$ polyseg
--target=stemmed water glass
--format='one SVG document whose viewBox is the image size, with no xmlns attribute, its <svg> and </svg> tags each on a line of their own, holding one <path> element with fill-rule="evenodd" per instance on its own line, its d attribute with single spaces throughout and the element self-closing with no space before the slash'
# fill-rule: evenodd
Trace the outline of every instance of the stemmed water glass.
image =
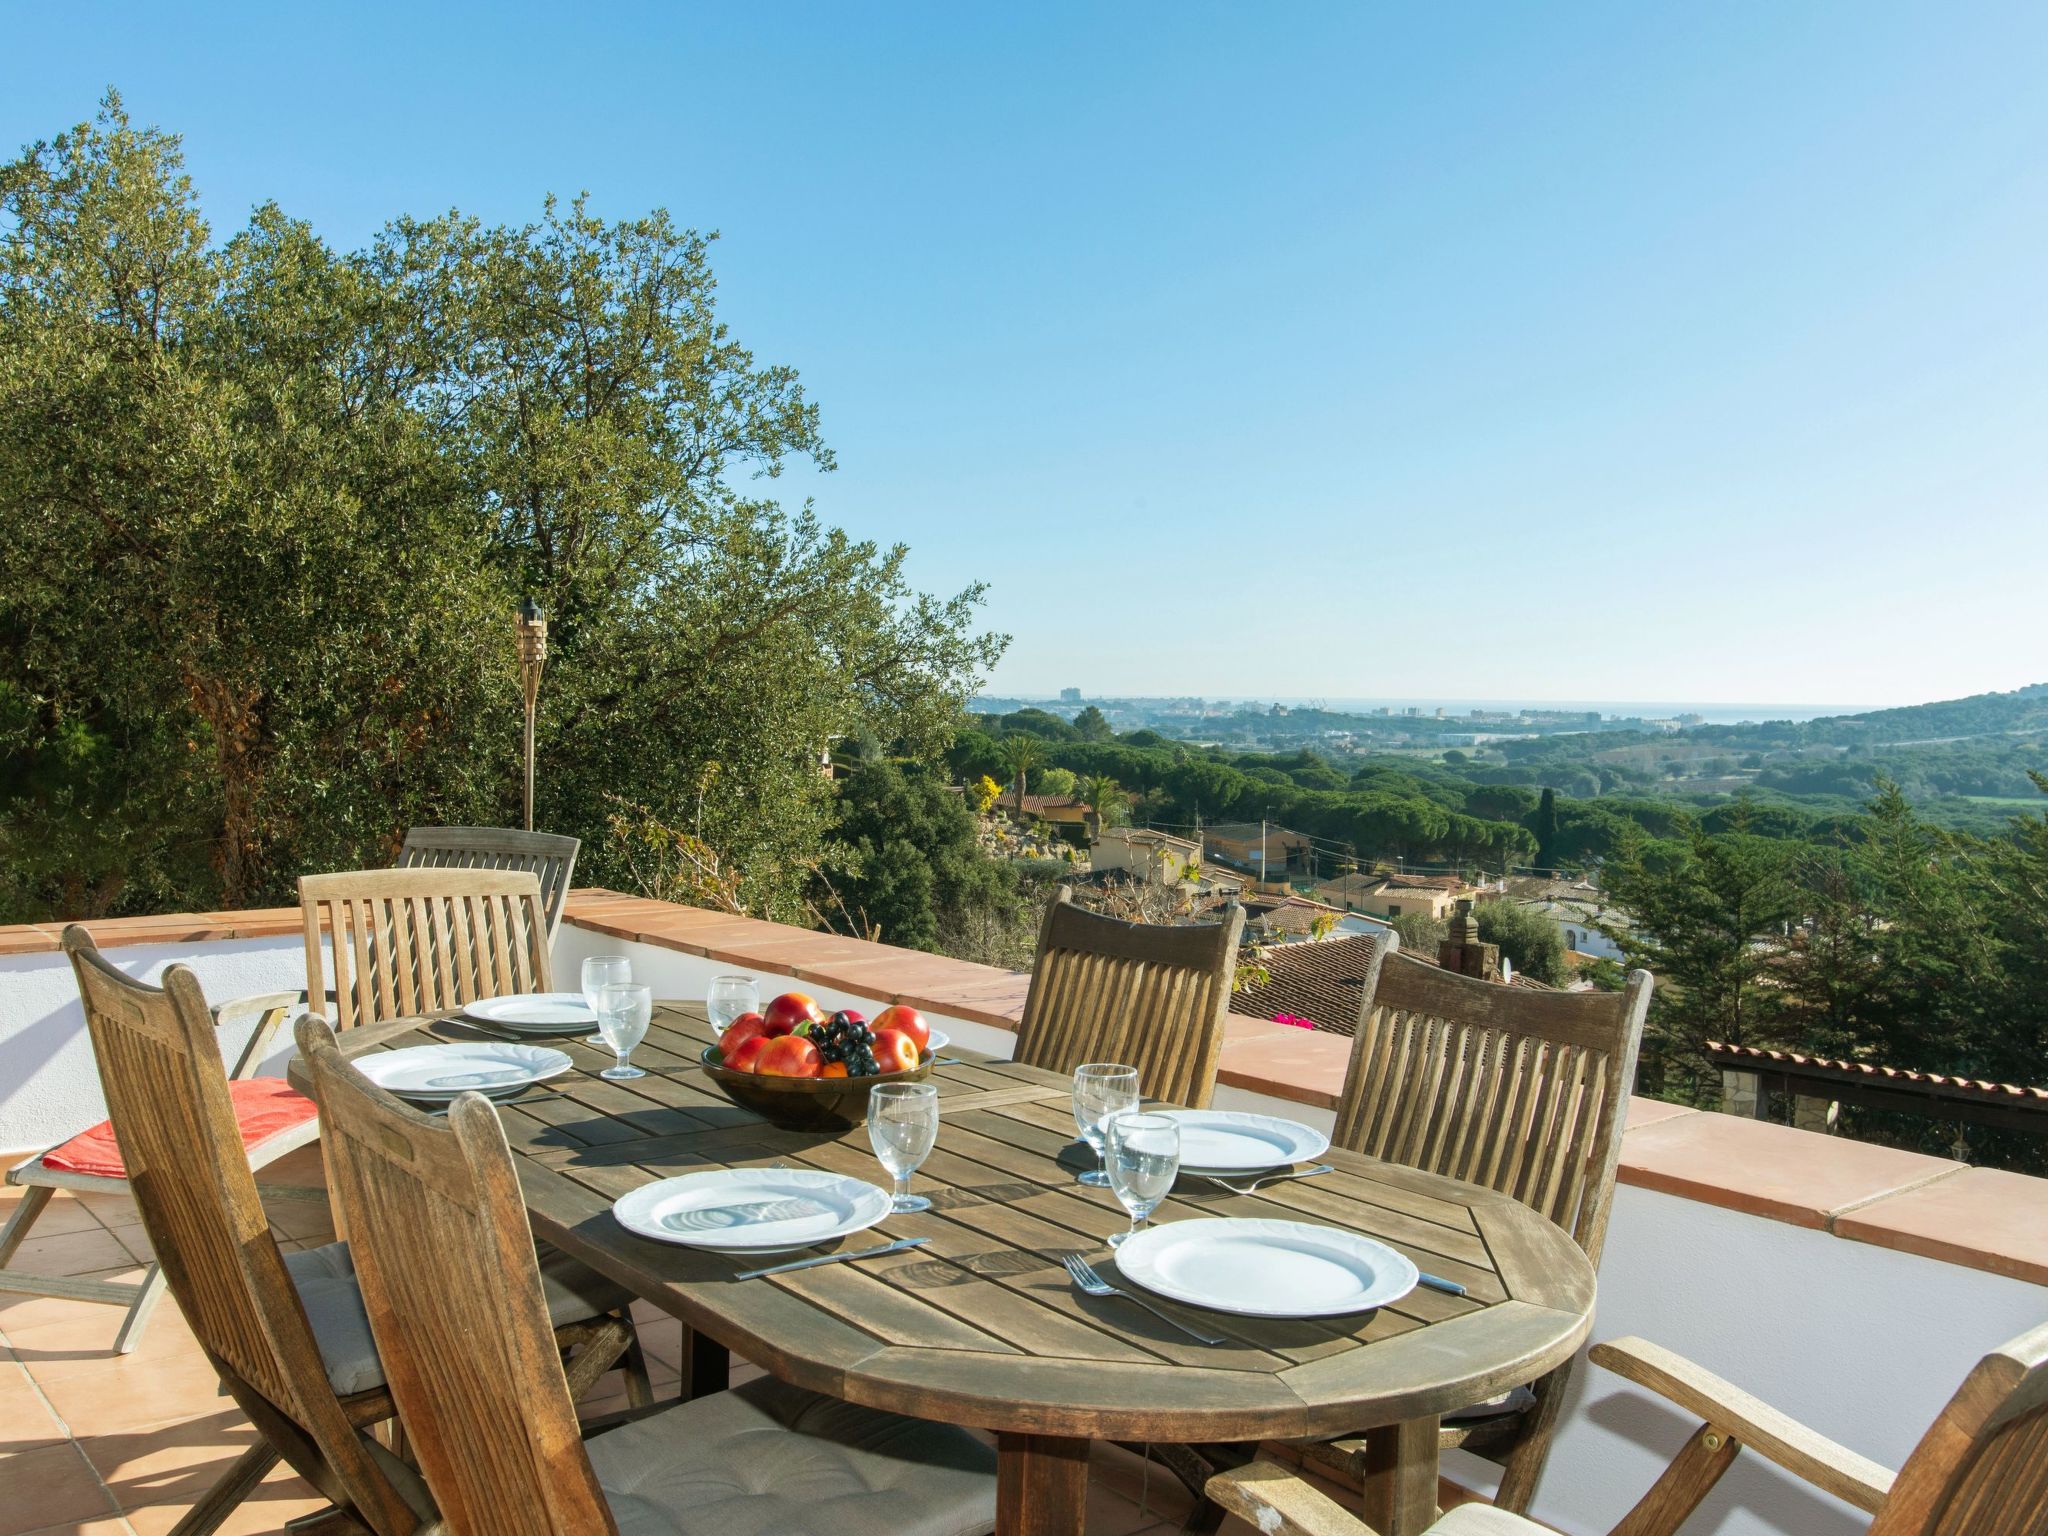
<svg viewBox="0 0 2048 1536">
<path fill-rule="evenodd" d="M 760 1007 L 760 990 L 753 978 L 743 975 L 729 974 L 715 977 L 707 991 L 706 1006 L 710 1024 L 715 1034 L 722 1035 L 733 1022 L 745 1013 L 758 1012 Z"/>
<path fill-rule="evenodd" d="M 1172 1187 L 1178 1175 L 1180 1160 L 1180 1126 L 1172 1117 L 1154 1113 L 1128 1112 L 1110 1117 L 1106 1127 L 1108 1175 L 1111 1188 L 1132 1219 L 1129 1230 L 1109 1236 L 1108 1244 L 1114 1248 L 1139 1232 L 1149 1216 Z"/>
<path fill-rule="evenodd" d="M 1074 1072 L 1072 1108 L 1078 1132 L 1095 1153 L 1099 1165 L 1104 1163 L 1105 1145 L 1102 1126 L 1107 1117 L 1137 1108 L 1140 1102 L 1138 1069 L 1111 1063 L 1092 1063 L 1079 1066 Z M 1077 1182 L 1092 1187 L 1108 1187 L 1110 1180 L 1100 1168 L 1080 1173 Z"/>
<path fill-rule="evenodd" d="M 610 982 L 600 989 L 597 1010 L 601 1040 L 617 1055 L 617 1065 L 602 1071 L 599 1076 L 613 1080 L 633 1079 L 646 1075 L 645 1071 L 630 1065 L 630 1053 L 646 1036 L 651 1017 L 651 987 Z"/>
<path fill-rule="evenodd" d="M 631 983 L 631 959 L 623 955 L 600 955 L 586 958 L 581 966 L 581 987 L 584 1000 L 594 1014 L 598 1014 L 601 991 L 606 985 Z M 585 1038 L 584 1044 L 603 1047 L 608 1043 L 601 1032 Z"/>
<path fill-rule="evenodd" d="M 930 1210 L 930 1200 L 908 1193 L 911 1176 L 929 1154 L 935 1143 L 939 1122 L 938 1088 L 929 1082 L 878 1084 L 870 1092 L 867 1121 L 871 1143 L 877 1157 L 893 1181 L 892 1213 L 903 1214 Z"/>
</svg>

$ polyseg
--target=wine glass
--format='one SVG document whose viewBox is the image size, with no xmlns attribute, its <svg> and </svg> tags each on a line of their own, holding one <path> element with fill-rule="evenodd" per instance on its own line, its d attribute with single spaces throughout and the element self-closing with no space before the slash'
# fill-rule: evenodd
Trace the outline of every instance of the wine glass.
<svg viewBox="0 0 2048 1536">
<path fill-rule="evenodd" d="M 1109 1063 L 1091 1063 L 1078 1066 L 1073 1075 L 1073 1114 L 1079 1134 L 1095 1152 L 1099 1164 L 1103 1164 L 1105 1153 L 1102 1125 L 1108 1116 L 1136 1109 L 1140 1103 L 1138 1071 L 1133 1067 Z M 1110 1180 L 1099 1168 L 1081 1173 L 1077 1182 L 1092 1187 L 1108 1187 Z"/>
<path fill-rule="evenodd" d="M 939 1123 L 939 1105 L 936 1085 L 926 1082 L 879 1084 L 870 1091 L 867 1122 L 871 1143 L 878 1160 L 893 1179 L 892 1213 L 902 1214 L 930 1210 L 929 1199 L 909 1194 L 910 1178 L 934 1147 Z"/>
<path fill-rule="evenodd" d="M 1141 1112 L 1128 1112 L 1110 1117 L 1106 1126 L 1108 1174 L 1112 1190 L 1131 1217 L 1130 1229 L 1107 1238 L 1112 1249 L 1138 1233 L 1148 1217 L 1172 1187 L 1178 1175 L 1180 1159 L 1180 1126 L 1171 1116 Z"/>
<path fill-rule="evenodd" d="M 645 1070 L 630 1066 L 630 1053 L 646 1036 L 651 1016 L 651 987 L 610 982 L 600 989 L 597 1011 L 601 1039 L 617 1054 L 617 1065 L 599 1073 L 604 1079 L 623 1080 L 646 1076 Z"/>
<path fill-rule="evenodd" d="M 714 978 L 707 991 L 706 1005 L 709 1021 L 715 1034 L 720 1035 L 738 1018 L 745 1013 L 758 1012 L 760 1007 L 760 990 L 752 977 L 728 973 Z"/>
<path fill-rule="evenodd" d="M 630 983 L 631 979 L 631 958 L 623 955 L 600 955 L 586 958 L 581 965 L 581 987 L 584 1000 L 595 1015 L 599 1010 L 599 995 L 605 985 Z M 608 1043 L 601 1032 L 585 1038 L 584 1044 L 603 1047 Z"/>
</svg>

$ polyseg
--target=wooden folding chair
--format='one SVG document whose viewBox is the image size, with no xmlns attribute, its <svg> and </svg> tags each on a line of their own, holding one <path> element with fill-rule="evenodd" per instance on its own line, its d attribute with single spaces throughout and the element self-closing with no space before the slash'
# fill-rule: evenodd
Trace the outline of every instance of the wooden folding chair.
<svg viewBox="0 0 2048 1536">
<path fill-rule="evenodd" d="M 196 976 L 186 966 L 170 966 L 161 989 L 133 981 L 103 960 L 85 929 L 73 924 L 61 938 L 78 980 L 101 1079 L 138 1210 L 166 1283 L 226 1390 L 263 1436 L 174 1528 L 175 1536 L 198 1536 L 219 1526 L 281 1457 L 349 1519 L 381 1536 L 408 1536 L 433 1509 L 418 1478 L 364 1432 L 395 1415 L 345 1243 L 283 1255 L 275 1242 L 247 1161 L 215 1030 Z M 547 1304 L 555 1347 L 589 1359 L 589 1380 L 634 1346 L 626 1294 L 555 1255 L 550 1262 L 557 1279 Z M 644 1373 L 634 1395 L 644 1402 Z"/>
<path fill-rule="evenodd" d="M 1659 1395 L 1703 1421 L 1644 1498 L 1612 1530 L 1611 1536 L 1673 1536 L 1746 1447 L 1813 1486 L 1872 1515 L 1868 1536 L 2039 1536 L 2048 1529 L 2048 1324 L 1983 1357 L 1896 1474 L 1812 1430 L 1683 1358 L 1634 1337 L 1594 1345 L 1593 1362 Z M 1268 1536 L 1374 1536 L 1366 1526 L 1289 1469 L 1263 1461 L 1212 1479 L 1208 1496 Z M 1550 1528 L 1492 1506 L 1474 1503 L 1450 1510 L 1429 1527 L 1429 1536 L 1550 1536 Z"/>
<path fill-rule="evenodd" d="M 1176 926 L 1133 923 L 1097 914 L 1074 905 L 1070 888 L 1062 887 L 1047 909 L 1014 1055 L 1022 1063 L 1064 1073 L 1086 1062 L 1116 1062 L 1136 1067 L 1144 1095 L 1193 1107 L 1206 1107 L 1213 1093 L 1244 919 L 1243 910 L 1233 902 L 1217 924 Z"/>
<path fill-rule="evenodd" d="M 551 990 L 550 940 L 537 875 L 524 871 L 413 868 L 308 875 L 299 880 L 310 996 L 319 997 L 328 992 L 322 933 L 328 935 L 333 962 L 333 1021 L 338 1028 L 449 1009 L 482 997 Z"/>
<path fill-rule="evenodd" d="M 996 1453 L 964 1430 L 858 1407 L 766 1380 L 661 1408 L 583 1441 L 570 1401 L 576 1362 L 565 1371 L 548 1338 L 522 1191 L 495 1107 L 479 1095 L 463 1094 L 441 1119 L 410 1110 L 349 1067 L 323 1022 L 301 1019 L 296 1037 L 321 1102 L 337 1201 L 359 1252 L 363 1293 L 410 1443 L 451 1536 L 641 1536 L 681 1532 L 837 1530 L 911 1536 L 959 1536 L 993 1527 L 996 1499 Z"/>
<path fill-rule="evenodd" d="M 407 832 L 396 867 L 515 870 L 534 873 L 540 882 L 542 908 L 550 939 L 558 932 L 581 842 L 570 836 L 491 827 L 414 827 Z"/>
<path fill-rule="evenodd" d="M 135 1350 L 165 1286 L 160 1264 L 151 1262 L 138 1282 L 43 1276 L 8 1267 L 58 1190 L 127 1196 L 131 1188 L 110 1122 L 103 1122 L 8 1169 L 5 1182 L 26 1189 L 0 1232 L 0 1291 L 123 1307 L 127 1310 L 114 1343 L 115 1354 Z M 215 1030 L 231 1033 L 253 1014 L 256 1022 L 228 1077 L 230 1102 L 250 1169 L 259 1169 L 318 1138 L 318 1127 L 309 1103 L 302 1118 L 292 1118 L 288 1102 L 298 1098 L 275 1079 L 257 1079 L 254 1073 L 299 994 L 279 993 L 239 998 L 214 1015 Z"/>
<path fill-rule="evenodd" d="M 1621 992 L 1565 992 L 1506 986 L 1455 973 L 1401 953 L 1389 933 L 1368 964 L 1365 993 L 1332 1140 L 1349 1150 L 1483 1185 L 1527 1204 L 1569 1232 L 1597 1269 L 1604 1246 L 1635 1064 L 1653 983 L 1648 971 L 1631 971 Z M 1498 1507 L 1526 1512 L 1546 1458 L 1573 1363 L 1567 1362 L 1518 1393 L 1447 1420 L 1440 1430 L 1440 1448 L 1462 1448 L 1503 1465 Z M 1351 1478 L 1363 1477 L 1371 1458 L 1371 1437 L 1351 1438 L 1307 1447 L 1309 1463 Z"/>
</svg>

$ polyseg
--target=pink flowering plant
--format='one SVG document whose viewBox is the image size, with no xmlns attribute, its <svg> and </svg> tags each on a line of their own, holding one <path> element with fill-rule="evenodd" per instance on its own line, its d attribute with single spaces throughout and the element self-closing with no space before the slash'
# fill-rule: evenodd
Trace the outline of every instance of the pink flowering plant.
<svg viewBox="0 0 2048 1536">
<path fill-rule="evenodd" d="M 1272 1021 L 1281 1024 L 1304 1029 L 1313 1029 L 1317 1027 L 1312 1019 L 1288 1013 L 1280 1013 L 1273 1016 Z"/>
</svg>

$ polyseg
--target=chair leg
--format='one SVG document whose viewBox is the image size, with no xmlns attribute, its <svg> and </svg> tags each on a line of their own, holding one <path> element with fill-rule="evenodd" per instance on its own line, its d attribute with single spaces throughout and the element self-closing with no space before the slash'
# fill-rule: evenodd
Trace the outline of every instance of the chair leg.
<svg viewBox="0 0 2048 1536">
<path fill-rule="evenodd" d="M 620 1364 L 624 1377 L 627 1402 L 630 1409 L 651 1406 L 655 1400 L 646 1356 L 636 1329 L 632 1333 L 626 1346 Z"/>
<path fill-rule="evenodd" d="M 55 1192 L 51 1187 L 31 1184 L 26 1189 L 16 1208 L 0 1231 L 0 1268 L 5 1268 L 25 1239 L 30 1229 L 47 1207 Z"/>
<path fill-rule="evenodd" d="M 126 1354 L 138 1347 L 144 1329 L 165 1291 L 165 1281 L 159 1264 L 152 1263 L 148 1268 L 124 1320 L 114 1346 L 114 1354 Z"/>
<path fill-rule="evenodd" d="M 170 1536 L 210 1536 L 251 1494 L 280 1459 L 277 1451 L 266 1441 L 260 1441 L 236 1460 L 229 1470 L 172 1528 Z"/>
</svg>

